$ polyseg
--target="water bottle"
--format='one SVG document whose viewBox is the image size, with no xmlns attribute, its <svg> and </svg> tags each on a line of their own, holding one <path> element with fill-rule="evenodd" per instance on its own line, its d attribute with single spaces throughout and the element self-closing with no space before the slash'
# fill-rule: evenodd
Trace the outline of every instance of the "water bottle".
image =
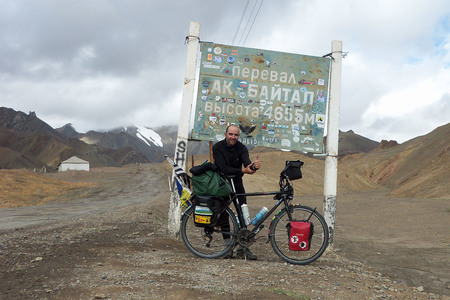
<svg viewBox="0 0 450 300">
<path fill-rule="evenodd" d="M 245 225 L 249 225 L 250 223 L 250 217 L 248 208 L 247 204 L 242 204 L 241 207 L 244 219 Z"/>
<path fill-rule="evenodd" d="M 264 216 L 268 211 L 268 208 L 267 207 L 263 207 L 260 211 L 251 222 L 254 225 L 256 225 Z"/>
</svg>

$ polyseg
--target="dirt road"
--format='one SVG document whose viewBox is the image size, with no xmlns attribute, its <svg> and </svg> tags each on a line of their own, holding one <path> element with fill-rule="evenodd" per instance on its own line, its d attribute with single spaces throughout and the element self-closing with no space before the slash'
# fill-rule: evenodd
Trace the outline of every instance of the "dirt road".
<svg viewBox="0 0 450 300">
<path fill-rule="evenodd" d="M 273 252 L 264 232 L 251 249 L 259 256 L 257 261 L 230 259 L 207 260 L 198 258 L 189 253 L 182 242 L 166 236 L 168 196 L 167 170 L 153 164 L 141 166 L 131 166 L 88 173 L 61 173 L 48 175 L 68 180 L 97 182 L 98 186 L 82 194 L 63 198 L 64 202 L 37 207 L 0 210 L 0 299 L 194 299 L 198 298 L 271 299 L 449 299 L 449 235 L 448 200 L 392 199 L 384 197 L 385 191 L 358 193 L 344 193 L 338 196 L 335 250 L 308 266 L 294 266 L 285 263 Z M 301 203 L 321 208 L 321 195 L 298 198 Z M 248 202 L 252 214 L 271 199 L 257 199 Z"/>
</svg>

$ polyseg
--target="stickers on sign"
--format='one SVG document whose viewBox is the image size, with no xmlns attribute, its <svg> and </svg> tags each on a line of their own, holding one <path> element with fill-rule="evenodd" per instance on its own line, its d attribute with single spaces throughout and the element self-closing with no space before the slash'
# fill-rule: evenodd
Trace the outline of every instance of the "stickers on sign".
<svg viewBox="0 0 450 300">
<path fill-rule="evenodd" d="M 321 86 L 325 84 L 325 80 L 323 79 L 318 79 L 318 85 L 319 85 Z"/>
<path fill-rule="evenodd" d="M 235 58 L 233 57 L 228 57 L 227 61 L 229 64 L 233 64 L 235 62 Z"/>
<path fill-rule="evenodd" d="M 208 80 L 207 82 L 206 80 L 202 82 L 202 86 L 206 88 L 207 86 L 208 88 L 210 84 Z"/>
<path fill-rule="evenodd" d="M 203 68 L 216 69 L 220 69 L 220 66 L 218 65 L 213 65 L 209 62 L 208 64 L 208 62 L 204 62 L 203 64 Z"/>
<path fill-rule="evenodd" d="M 251 104 L 249 105 L 253 104 L 254 101 L 251 99 L 249 99 L 248 102 L 248 104 Z"/>
<path fill-rule="evenodd" d="M 207 96 L 201 96 L 201 98 L 204 102 L 205 101 L 207 100 Z"/>
<path fill-rule="evenodd" d="M 265 106 L 266 104 L 266 100 L 262 100 L 264 99 L 260 100 L 260 102 L 259 102 L 261 106 Z"/>
<path fill-rule="evenodd" d="M 240 81 L 238 86 L 244 89 L 248 87 L 248 82 L 246 81 Z"/>
<path fill-rule="evenodd" d="M 316 123 L 319 128 L 324 128 L 325 120 L 325 115 L 323 114 L 316 114 Z"/>
<path fill-rule="evenodd" d="M 250 62 L 250 58 L 247 57 L 243 60 L 246 62 Z"/>
<path fill-rule="evenodd" d="M 241 98 L 245 98 L 246 97 L 246 93 L 244 92 L 240 92 L 239 95 Z"/>
<path fill-rule="evenodd" d="M 324 103 L 325 103 L 326 99 L 325 100 L 324 92 L 322 91 L 318 91 L 317 98 L 317 102 Z"/>
<path fill-rule="evenodd" d="M 217 120 L 217 116 L 216 118 L 215 113 L 212 113 L 212 114 L 209 119 L 211 122 L 215 123 Z"/>
<path fill-rule="evenodd" d="M 286 147 L 291 147 L 291 141 L 288 139 L 282 139 L 281 142 L 281 146 Z"/>
<path fill-rule="evenodd" d="M 220 96 L 216 96 L 215 99 L 215 101 L 220 101 L 221 99 L 221 97 Z"/>
<path fill-rule="evenodd" d="M 302 92 L 306 92 L 307 91 L 306 87 L 303 87 L 299 90 Z"/>
<path fill-rule="evenodd" d="M 213 55 L 210 53 L 208 54 L 207 55 L 207 60 L 210 61 L 213 59 Z"/>
<path fill-rule="evenodd" d="M 208 47 L 207 52 L 212 52 L 212 48 L 210 47 Z"/>
<path fill-rule="evenodd" d="M 238 55 L 238 50 L 233 50 L 235 49 L 231 50 L 231 55 Z"/>
<path fill-rule="evenodd" d="M 306 71 L 305 70 L 301 70 L 300 74 L 303 76 L 307 75 L 306 74 Z"/>
<path fill-rule="evenodd" d="M 214 55 L 213 62 L 218 63 L 222 63 L 223 61 L 223 57 L 219 56 L 215 56 Z"/>
<path fill-rule="evenodd" d="M 214 52 L 216 55 L 220 55 L 222 53 L 222 49 L 220 47 L 216 47 L 214 48 Z"/>
</svg>

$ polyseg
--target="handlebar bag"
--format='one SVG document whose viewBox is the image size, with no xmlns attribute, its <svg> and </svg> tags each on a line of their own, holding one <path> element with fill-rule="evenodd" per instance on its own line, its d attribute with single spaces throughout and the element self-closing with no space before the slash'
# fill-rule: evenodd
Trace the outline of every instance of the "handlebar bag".
<svg viewBox="0 0 450 300">
<path fill-rule="evenodd" d="M 289 250 L 296 251 L 306 251 L 310 249 L 310 245 L 313 232 L 313 225 L 311 222 L 299 221 L 293 221 L 288 224 L 289 236 Z"/>
<path fill-rule="evenodd" d="M 302 167 L 304 163 L 302 161 L 298 160 L 296 161 L 286 161 L 286 168 L 284 172 L 285 175 L 291 180 L 301 179 L 302 177 L 301 167 Z"/>
</svg>

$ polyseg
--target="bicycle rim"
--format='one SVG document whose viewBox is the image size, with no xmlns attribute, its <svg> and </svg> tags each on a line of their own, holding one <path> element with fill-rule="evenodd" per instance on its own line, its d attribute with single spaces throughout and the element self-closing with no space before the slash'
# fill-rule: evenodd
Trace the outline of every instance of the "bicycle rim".
<svg viewBox="0 0 450 300">
<path fill-rule="evenodd" d="M 328 244 L 329 235 L 327 225 L 323 217 L 318 212 L 314 212 L 311 208 L 304 206 L 293 206 L 291 214 L 293 219 L 298 221 L 307 219 L 310 217 L 309 221 L 313 223 L 314 228 L 314 232 L 311 240 L 310 249 L 306 251 L 295 251 L 289 250 L 289 234 L 288 230 L 289 218 L 286 209 L 282 209 L 274 218 L 270 226 L 269 238 L 274 251 L 285 261 L 289 263 L 303 265 L 308 264 L 318 259 L 324 252 Z"/>
<path fill-rule="evenodd" d="M 195 206 L 191 206 L 184 214 L 181 221 L 181 233 L 182 239 L 187 248 L 194 254 L 203 258 L 217 258 L 223 256 L 233 249 L 237 239 L 238 225 L 235 216 L 231 209 L 227 208 L 221 215 L 225 214 L 224 220 L 228 220 L 230 228 L 229 231 L 218 226 L 213 228 L 207 227 L 209 228 L 199 227 L 195 226 L 193 218 Z"/>
</svg>

